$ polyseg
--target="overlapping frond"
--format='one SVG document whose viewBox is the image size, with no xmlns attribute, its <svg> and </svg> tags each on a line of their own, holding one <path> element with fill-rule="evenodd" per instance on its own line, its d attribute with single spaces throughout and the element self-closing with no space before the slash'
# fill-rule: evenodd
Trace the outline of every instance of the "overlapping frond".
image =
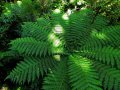
<svg viewBox="0 0 120 90">
<path fill-rule="evenodd" d="M 93 28 L 99 31 L 100 31 L 108 25 L 109 23 L 108 19 L 107 19 L 104 17 L 100 15 L 99 15 L 95 17 L 95 19 L 92 24 Z"/>
<path fill-rule="evenodd" d="M 51 72 L 52 73 L 48 74 L 49 75 L 45 78 L 43 88 L 45 90 L 71 90 L 69 88 L 71 87 L 68 85 L 68 81 L 66 80 L 68 80 L 67 71 L 67 60 L 62 60 L 64 61 L 60 61 L 60 62 L 56 69 L 55 70 L 51 70 Z"/>
<path fill-rule="evenodd" d="M 41 18 L 40 19 L 39 18 L 37 22 L 28 22 L 24 23 L 23 27 L 22 25 L 23 32 L 22 33 L 22 37 L 32 37 L 36 39 L 37 40 L 42 41 L 46 41 L 49 39 L 47 37 L 50 33 L 51 29 L 50 22 L 49 24 L 48 20 Z"/>
<path fill-rule="evenodd" d="M 120 36 L 119 38 L 120 34 L 120 26 L 119 25 L 117 26 L 107 26 L 103 28 L 99 31 L 94 28 L 93 29 L 91 33 L 90 34 L 89 38 L 85 41 L 82 43 L 87 47 L 97 47 L 101 46 L 99 47 L 104 46 L 111 46 L 117 48 L 119 48 L 120 42 Z"/>
<path fill-rule="evenodd" d="M 74 13 L 70 15 L 69 20 L 69 26 L 67 30 L 66 28 L 65 35 L 66 44 L 68 49 L 75 49 L 80 47 L 82 43 L 83 42 L 87 39 L 91 31 L 91 25 L 92 21 L 91 17 L 92 18 L 91 16 L 93 15 L 93 12 L 90 10 L 81 10 L 80 12 Z"/>
<path fill-rule="evenodd" d="M 112 65 L 110 66 L 115 67 L 119 69 L 120 69 L 120 50 L 119 49 L 115 49 L 112 47 L 95 47 L 91 48 L 93 47 L 89 48 L 85 48 L 85 47 L 81 49 L 81 55 L 82 55 L 89 58 L 94 58 L 92 59 L 97 60 L 108 65 Z"/>
<path fill-rule="evenodd" d="M 19 38 L 11 42 L 10 44 L 12 44 L 12 45 L 11 49 L 14 50 L 16 50 L 20 53 L 30 56 L 36 56 L 41 57 L 43 55 L 44 56 L 53 54 L 52 53 L 52 52 L 50 48 L 51 48 L 51 44 L 47 42 L 42 41 L 38 41 L 31 37 L 26 37 L 24 38 Z"/>
<path fill-rule="evenodd" d="M 97 71 L 99 74 L 100 80 L 103 82 L 104 90 L 120 90 L 120 84 L 119 86 L 120 82 L 120 70 L 115 69 L 117 68 L 112 68 L 111 66 L 100 63 L 96 61 L 94 63 L 94 67 Z"/>
<path fill-rule="evenodd" d="M 69 63 L 68 61 L 69 68 L 69 72 L 70 82 L 73 89 L 74 90 L 102 90 L 102 88 L 100 88 L 101 84 L 101 81 L 100 83 L 98 75 L 94 69 L 90 60 L 86 58 L 76 55 L 74 56 L 70 56 L 69 60 L 70 59 Z"/>
<path fill-rule="evenodd" d="M 114 26 L 110 26 L 102 29 L 102 33 L 107 36 L 109 42 L 109 46 L 110 45 L 116 48 L 119 48 L 120 44 L 120 26 L 118 25 Z"/>
<path fill-rule="evenodd" d="M 10 50 L 18 51 L 25 59 L 25 61 L 22 61 L 10 74 L 7 78 L 9 78 L 13 81 L 19 83 L 32 82 L 45 72 L 47 73 L 49 68 L 50 73 L 48 75 L 45 79 L 43 86 L 43 90 L 98 90 L 102 90 L 102 84 L 103 82 L 104 89 L 107 90 L 119 90 L 120 88 L 120 84 L 119 86 L 120 81 L 119 76 L 120 78 L 120 52 L 119 48 L 120 42 L 120 26 L 108 26 L 108 22 L 104 17 L 100 16 L 96 16 L 94 12 L 93 11 L 88 9 L 84 9 L 79 12 L 73 13 L 69 16 L 69 15 L 64 18 L 62 17 L 65 15 L 58 13 L 60 14 L 53 14 L 50 18 L 50 20 L 45 19 L 41 18 L 39 19 L 35 22 L 28 22 L 23 25 L 23 32 L 22 37 L 12 41 L 10 44 L 12 45 Z M 51 60 L 51 57 L 54 57 L 54 55 L 58 55 L 57 59 L 58 57 L 59 65 L 55 68 L 53 69 L 51 68 L 56 66 L 56 61 Z M 70 57 L 66 59 L 65 57 Z M 28 58 L 25 57 L 27 56 Z"/>
</svg>

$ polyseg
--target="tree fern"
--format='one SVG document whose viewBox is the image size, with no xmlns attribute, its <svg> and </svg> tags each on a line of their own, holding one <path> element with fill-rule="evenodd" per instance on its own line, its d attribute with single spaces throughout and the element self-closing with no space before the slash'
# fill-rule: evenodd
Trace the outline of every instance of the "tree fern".
<svg viewBox="0 0 120 90">
<path fill-rule="evenodd" d="M 46 19 L 42 18 L 39 19 L 35 22 L 28 22 L 24 23 L 23 28 L 23 30 L 22 37 L 12 41 L 10 42 L 11 48 L 9 49 L 19 52 L 20 55 L 24 57 L 24 61 L 18 64 L 16 68 L 8 75 L 7 79 L 11 79 L 13 81 L 17 83 L 23 84 L 26 82 L 33 82 L 42 75 L 42 76 L 47 75 L 44 80 L 43 85 L 43 89 L 46 90 L 102 90 L 118 90 L 120 89 L 119 85 L 120 63 L 120 58 L 119 53 L 120 55 L 119 42 L 120 44 L 119 38 L 120 26 L 113 26 L 109 25 L 108 21 L 102 16 L 96 16 L 97 14 L 93 11 L 89 9 L 85 9 L 78 12 L 73 13 L 65 18 L 63 18 L 64 14 L 59 13 L 51 15 L 50 19 Z"/>
</svg>

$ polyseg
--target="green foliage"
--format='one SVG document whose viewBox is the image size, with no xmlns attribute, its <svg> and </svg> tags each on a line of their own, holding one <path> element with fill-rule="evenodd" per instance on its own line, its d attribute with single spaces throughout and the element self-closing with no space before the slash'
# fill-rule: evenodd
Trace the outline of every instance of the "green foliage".
<svg viewBox="0 0 120 90">
<path fill-rule="evenodd" d="M 17 83 L 21 84 L 25 83 L 26 80 L 29 84 L 30 81 L 33 81 L 39 78 L 40 75 L 44 76 L 43 75 L 45 71 L 47 73 L 48 72 L 47 69 L 50 68 L 54 68 L 57 63 L 56 62 L 54 59 L 55 58 L 48 57 L 50 58 L 44 58 L 38 59 L 40 58 L 35 58 L 31 57 L 30 59 L 30 57 L 26 57 L 25 60 L 20 62 L 17 66 L 6 79 L 9 78 L 14 78 L 11 80 Z M 51 59 L 51 63 L 50 61 Z"/>
<path fill-rule="evenodd" d="M 53 5 L 53 1 L 48 0 L 48 2 L 46 3 L 47 0 L 46 0 L 44 4 L 39 2 L 39 0 L 6 0 L 0 0 L 0 69 L 1 67 L 0 72 L 1 70 L 0 75 L 1 75 L 0 80 L 0 88 L 1 90 L 1 86 L 8 84 L 8 86 L 12 86 L 14 87 L 10 87 L 11 89 L 16 87 L 19 85 L 13 84 L 15 85 L 11 85 L 11 84 L 10 80 L 8 80 L 4 81 L 5 77 L 10 73 L 11 69 L 13 69 L 19 61 L 23 61 L 23 56 L 16 52 L 16 50 L 14 51 L 10 51 L 9 53 L 9 46 L 11 45 L 7 44 L 12 40 L 20 37 L 21 35 L 21 24 L 24 22 L 31 21 L 35 21 L 38 17 L 43 16 L 47 17 L 48 13 L 50 13 L 53 7 L 50 7 Z M 38 32 L 40 31 L 37 29 L 40 28 L 39 26 L 38 28 L 36 28 L 38 31 L 37 31 L 38 35 L 36 38 L 40 37 L 42 34 L 40 36 Z M 46 36 L 48 32 L 45 32 L 45 35 L 42 39 Z M 54 60 L 51 64 L 51 66 L 54 65 Z M 34 32 L 34 36 L 36 36 L 36 35 Z M 24 41 L 26 40 L 23 40 L 24 44 L 25 43 Z M 44 45 L 41 46 L 41 47 L 42 48 Z M 11 1 L 13 2 L 8 2 Z M 23 36 L 26 34 L 22 35 Z M 40 0 L 42 1 L 44 0 Z M 33 27 L 32 25 L 31 27 Z M 43 43 L 45 43 L 44 41 Z M 44 48 L 43 50 L 45 50 Z M 39 54 L 38 56 L 40 56 Z M 44 25 L 44 22 L 43 23 Z M 44 33 L 44 30 L 43 31 Z M 29 38 L 29 35 L 28 36 Z M 43 63 L 44 65 L 44 62 Z"/>
<path fill-rule="evenodd" d="M 92 65 L 92 63 L 89 59 L 85 58 L 82 57 L 77 55 L 72 55 L 74 56 L 70 56 L 70 61 L 68 63 L 69 67 L 67 68 L 69 68 L 68 73 L 69 73 L 71 86 L 73 87 L 73 90 L 103 90 L 99 87 L 102 85 L 100 81 L 99 82 L 98 72 L 97 74 Z"/>
<path fill-rule="evenodd" d="M 119 57 L 120 51 L 120 24 L 119 20 L 120 18 L 120 14 L 119 10 L 120 6 L 119 0 L 19 0 L 1 0 L 0 3 L 0 46 L 0 88 L 3 86 L 9 86 L 11 90 L 16 90 L 17 88 L 23 90 L 76 90 L 120 90 L 120 56 Z"/>
<path fill-rule="evenodd" d="M 67 62 L 68 61 L 65 60 L 61 61 L 54 71 L 51 70 L 49 75 L 48 73 L 48 75 L 45 79 L 43 89 L 46 90 L 70 90 L 69 83 L 67 81 L 67 75 L 68 77 L 67 72 Z"/>
<path fill-rule="evenodd" d="M 90 32 L 90 28 L 89 30 L 90 26 L 91 28 L 90 23 L 92 23 L 92 19 L 91 19 L 93 14 L 94 13 L 90 11 L 92 10 L 84 10 L 76 13 L 72 13 L 74 14 L 70 15 L 70 18 L 68 19 L 70 19 L 68 28 L 66 29 L 65 34 L 65 38 L 66 44 L 68 49 L 74 49 L 72 50 L 77 49 L 83 44 L 81 43 L 89 37 L 86 36 L 89 36 Z"/>
<path fill-rule="evenodd" d="M 21 0 L 23 1 L 18 1 L 15 3 L 8 3 L 4 6 L 6 7 L 3 13 L 5 14 L 3 15 L 10 17 L 10 15 L 16 17 L 14 18 L 19 18 L 23 20 L 24 21 L 25 20 L 30 21 L 34 19 L 35 17 L 34 13 L 35 15 L 34 11 L 35 13 L 34 5 L 33 5 L 31 0 Z M 28 8 L 31 7 L 31 9 Z"/>
<path fill-rule="evenodd" d="M 109 25 L 109 20 L 107 20 L 104 16 L 98 15 L 96 17 L 96 12 L 95 12 L 90 9 L 85 9 L 78 12 L 73 13 L 69 16 L 66 14 L 58 13 L 54 13 L 52 14 L 50 19 L 40 18 L 35 22 L 25 22 L 22 26 L 22 37 L 14 40 L 10 43 L 11 47 L 10 49 L 18 52 L 18 54 L 24 57 L 24 60 L 19 63 L 10 73 L 6 79 L 10 79 L 12 81 L 16 83 L 23 84 L 23 86 L 26 82 L 31 83 L 35 82 L 36 79 L 39 79 L 40 76 L 44 76 L 44 80 L 42 89 L 47 90 L 118 90 L 120 89 L 119 85 L 120 81 L 119 77 L 120 75 L 120 55 L 119 57 L 120 52 L 119 47 L 120 41 L 119 36 L 120 30 L 120 26 L 113 26 Z"/>
<path fill-rule="evenodd" d="M 94 62 L 94 66 L 97 71 L 98 71 L 100 79 L 103 83 L 104 89 L 107 90 L 119 90 L 120 88 L 119 84 L 120 82 L 120 78 L 119 80 L 120 74 L 120 70 L 116 69 L 117 68 L 112 68 L 112 67 L 108 65 L 106 67 L 106 65 L 99 62 Z"/>
<path fill-rule="evenodd" d="M 108 20 L 110 20 L 112 24 L 114 24 L 118 22 L 119 22 L 120 14 L 119 7 L 120 9 L 120 0 L 84 0 L 87 6 L 94 9 L 96 12 L 100 14 L 101 12 L 101 14 L 106 16 L 106 17 L 110 19 Z"/>
<path fill-rule="evenodd" d="M 50 48 L 50 44 L 46 42 L 38 41 L 33 38 L 30 37 L 26 38 L 28 37 L 24 38 L 20 39 L 22 38 L 18 39 L 16 39 L 16 41 L 11 43 L 11 44 L 15 45 L 11 47 L 12 50 L 16 50 L 21 53 L 25 53 L 23 54 L 30 56 L 36 55 L 34 56 L 40 56 L 40 58 L 43 54 L 45 57 L 48 52 L 49 56 L 51 54 L 51 50 L 49 50 Z"/>
</svg>

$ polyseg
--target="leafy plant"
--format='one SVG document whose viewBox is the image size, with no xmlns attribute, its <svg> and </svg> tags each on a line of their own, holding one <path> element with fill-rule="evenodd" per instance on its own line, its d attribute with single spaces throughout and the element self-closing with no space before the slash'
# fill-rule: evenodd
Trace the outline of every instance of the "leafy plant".
<svg viewBox="0 0 120 90">
<path fill-rule="evenodd" d="M 89 7 L 93 9 L 98 13 L 104 15 L 110 20 L 112 24 L 118 24 L 120 16 L 120 10 L 119 12 L 120 4 L 120 0 L 83 0 L 86 2 L 83 2 L 87 4 L 85 6 Z"/>
<path fill-rule="evenodd" d="M 69 16 L 63 13 L 55 13 L 52 15 L 50 19 L 41 18 L 39 19 L 35 22 L 26 22 L 22 27 L 23 32 L 22 33 L 22 37 L 15 40 L 14 40 L 10 43 L 11 47 L 10 49 L 17 52 L 24 57 L 24 61 L 22 61 L 17 65 L 15 69 L 13 69 L 7 77 L 6 79 L 11 79 L 14 83 L 25 84 L 26 82 L 31 83 L 35 82 L 38 79 L 42 76 L 45 78 L 44 80 L 42 89 L 47 90 L 103 90 L 119 90 L 120 88 L 119 84 L 120 82 L 120 78 L 119 80 L 120 74 L 120 55 L 119 57 L 120 52 L 119 48 L 120 42 L 120 36 L 119 38 L 120 30 L 120 26 L 113 26 L 109 25 L 109 21 L 104 17 L 100 15 L 96 16 L 95 12 L 89 9 L 85 9 L 78 12 L 73 13 Z M 40 86 L 36 87 L 37 88 Z"/>
</svg>

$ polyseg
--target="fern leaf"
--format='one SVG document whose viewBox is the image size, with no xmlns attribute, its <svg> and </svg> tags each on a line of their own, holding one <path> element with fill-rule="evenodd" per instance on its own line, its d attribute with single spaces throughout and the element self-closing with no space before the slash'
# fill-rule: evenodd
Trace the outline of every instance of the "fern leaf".
<svg viewBox="0 0 120 90">
<path fill-rule="evenodd" d="M 51 28 L 49 27 L 51 27 L 49 23 L 45 24 L 45 19 L 44 21 L 44 24 L 42 24 L 41 25 L 41 21 L 43 23 L 43 20 L 38 21 L 40 22 L 33 22 L 35 23 L 31 22 L 27 22 L 23 24 L 25 25 L 22 25 L 23 32 L 22 33 L 22 37 L 32 37 L 36 39 L 36 40 L 43 41 L 47 41 L 48 39 L 48 37 L 47 37 L 49 34 L 51 30 Z"/>
<path fill-rule="evenodd" d="M 46 54 L 51 55 L 52 53 L 50 49 L 51 44 L 50 44 L 46 42 L 38 41 L 31 37 L 27 37 L 25 38 L 19 38 L 15 40 L 13 40 L 10 44 L 12 45 L 11 49 L 14 50 L 16 50 L 20 53 L 24 53 L 25 55 L 34 56 L 41 56 L 39 57 L 43 56 L 41 55 L 46 56 Z"/>
<path fill-rule="evenodd" d="M 66 44 L 69 50 L 70 49 L 76 49 L 80 47 L 82 42 L 83 42 L 87 39 L 90 34 L 91 30 L 90 27 L 91 29 L 91 25 L 92 19 L 88 16 L 90 16 L 94 13 L 90 11 L 92 10 L 81 10 L 81 12 L 78 12 L 70 15 L 69 20 L 69 26 L 67 30 L 66 28 L 65 34 L 65 38 Z"/>
<path fill-rule="evenodd" d="M 28 57 L 26 58 L 25 59 L 25 60 L 20 62 L 16 67 L 8 76 L 6 79 L 10 79 L 14 82 L 21 84 L 23 84 L 27 81 L 28 83 L 32 82 L 36 79 L 38 79 L 41 74 L 43 77 L 44 73 L 47 73 L 50 68 L 52 69 L 56 67 L 57 63 L 57 61 L 54 61 L 56 60 L 50 57 L 46 58 L 36 58 Z"/>
<path fill-rule="evenodd" d="M 101 81 L 103 82 L 104 90 L 119 90 L 120 88 L 119 84 L 120 82 L 120 77 L 119 79 L 120 75 L 120 70 L 115 69 L 117 68 L 112 68 L 111 66 L 103 64 L 97 61 L 95 61 L 94 64 L 95 69 L 98 71 L 100 78 Z"/>
<path fill-rule="evenodd" d="M 74 56 L 70 56 L 70 59 L 68 63 L 69 65 L 69 73 L 71 85 L 73 88 L 73 90 L 103 90 L 99 87 L 101 86 L 101 82 L 97 79 L 99 79 L 98 76 L 98 75 L 94 69 L 93 70 L 92 64 L 89 59 L 81 57 L 81 56 L 76 55 Z"/>
<path fill-rule="evenodd" d="M 85 45 L 89 47 L 93 47 L 106 46 L 111 46 L 116 48 L 119 47 L 120 43 L 120 36 L 119 38 L 120 34 L 120 26 L 107 26 L 103 28 L 99 31 L 97 31 L 94 27 L 93 29 L 91 33 L 90 32 L 90 36 L 85 42 L 84 40 L 83 45 Z"/>
<path fill-rule="evenodd" d="M 120 69 L 120 57 L 119 53 L 120 55 L 120 50 L 119 49 L 115 49 L 111 47 L 98 47 L 94 48 L 96 47 L 92 48 L 85 48 L 84 46 L 84 49 L 81 49 L 81 53 L 82 51 L 81 55 L 86 56 L 86 57 L 96 59 L 94 60 L 99 60 L 99 61 L 108 65 L 112 65 L 110 66 L 115 67 L 119 69 Z"/>
<path fill-rule="evenodd" d="M 107 39 L 108 37 L 109 45 L 110 45 L 114 47 L 115 47 L 115 48 L 120 46 L 120 36 L 119 38 L 120 34 L 120 26 L 118 25 L 114 26 L 110 26 L 105 28 L 103 28 L 102 32 L 105 36 L 106 34 Z"/>
</svg>

